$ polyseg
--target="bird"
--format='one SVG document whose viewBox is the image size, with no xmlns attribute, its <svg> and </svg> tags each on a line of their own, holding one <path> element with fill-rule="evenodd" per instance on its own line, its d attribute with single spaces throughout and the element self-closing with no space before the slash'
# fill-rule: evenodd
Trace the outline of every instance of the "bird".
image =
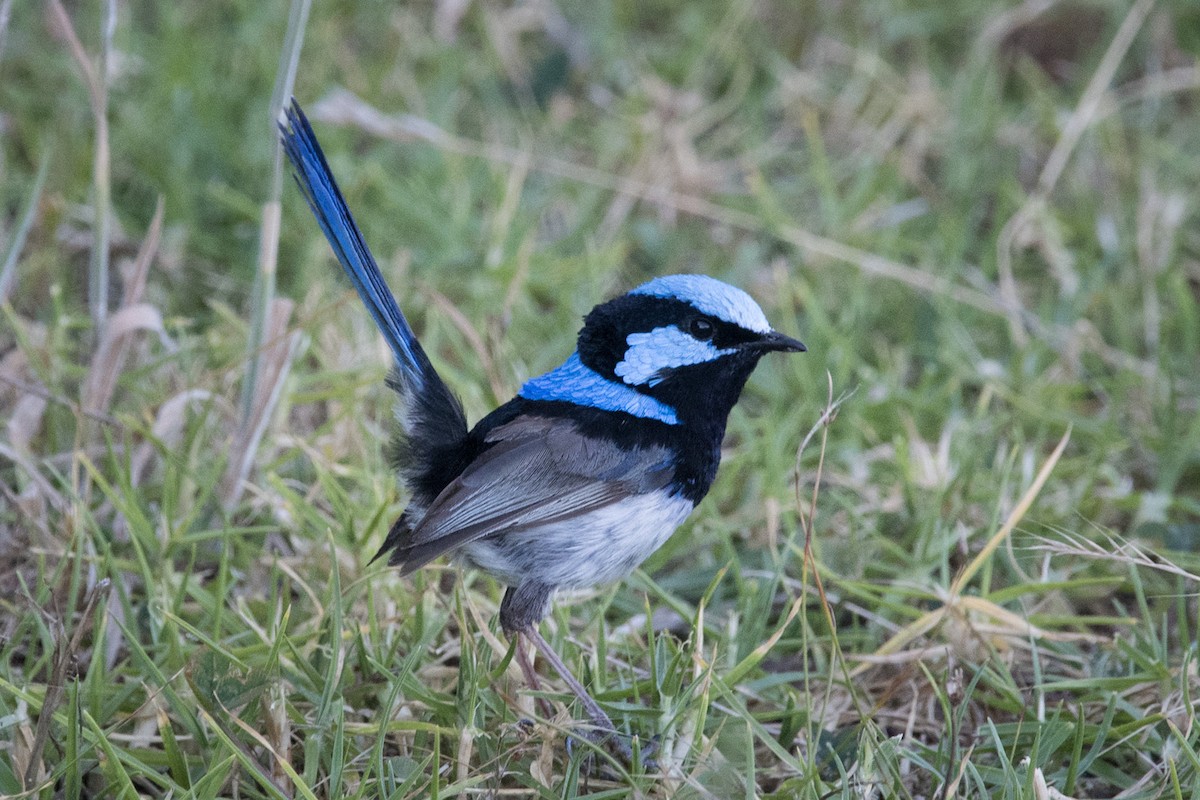
<svg viewBox="0 0 1200 800">
<path fill-rule="evenodd" d="M 585 317 L 573 351 L 561 366 L 525 382 L 515 396 L 469 427 L 461 403 L 437 373 L 385 281 L 341 193 L 303 110 L 294 98 L 278 121 L 282 144 L 298 184 L 333 251 L 390 348 L 394 363 L 386 382 L 398 394 L 393 453 L 401 483 L 412 493 L 407 506 L 388 532 L 378 554 L 404 576 L 445 554 L 489 575 L 506 587 L 498 610 L 501 629 L 515 640 L 515 656 L 528 684 L 539 682 L 523 640 L 530 641 L 585 707 L 596 739 L 616 737 L 617 727 L 537 630 L 557 591 L 611 584 L 625 578 L 669 538 L 708 492 L 716 477 L 728 416 L 759 360 L 771 352 L 805 352 L 805 344 L 773 329 L 759 305 L 744 290 L 698 273 L 659 276 L 595 307 Z"/>
</svg>

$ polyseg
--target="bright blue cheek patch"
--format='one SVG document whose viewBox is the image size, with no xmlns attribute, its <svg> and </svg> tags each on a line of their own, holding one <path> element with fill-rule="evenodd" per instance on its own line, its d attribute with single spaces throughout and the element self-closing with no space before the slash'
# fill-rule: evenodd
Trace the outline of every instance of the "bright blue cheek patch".
<svg viewBox="0 0 1200 800">
<path fill-rule="evenodd" d="M 626 384 L 655 386 L 659 381 L 659 375 L 663 370 L 707 362 L 734 353 L 731 349 L 718 349 L 708 342 L 698 340 L 672 325 L 656 328 L 651 331 L 631 334 L 626 338 L 627 348 L 623 359 L 613 370 Z"/>
<path fill-rule="evenodd" d="M 571 355 L 563 365 L 550 372 L 530 380 L 524 384 L 518 395 L 528 400 L 559 401 L 606 411 L 623 412 L 637 417 L 656 420 L 671 425 L 679 424 L 675 409 L 665 403 L 643 394 L 625 385 L 609 380 L 582 364 L 577 352 Z"/>
</svg>

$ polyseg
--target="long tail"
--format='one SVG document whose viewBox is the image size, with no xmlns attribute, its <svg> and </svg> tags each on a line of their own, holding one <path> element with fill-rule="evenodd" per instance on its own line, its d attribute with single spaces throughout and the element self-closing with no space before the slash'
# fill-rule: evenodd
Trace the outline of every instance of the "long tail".
<svg viewBox="0 0 1200 800">
<path fill-rule="evenodd" d="M 309 123 L 295 100 L 286 111 L 286 123 L 280 126 L 285 151 L 294 168 L 297 182 L 338 259 L 394 353 L 405 387 L 420 392 L 428 383 L 440 380 L 389 290 L 371 253 L 340 192 Z"/>
<path fill-rule="evenodd" d="M 466 420 L 461 405 L 436 372 L 391 293 L 346 204 L 305 115 L 294 99 L 280 125 L 282 142 L 298 184 L 341 265 L 394 353 L 396 370 L 390 383 L 400 394 L 405 408 L 400 416 L 403 430 L 393 450 L 399 455 L 401 475 L 414 491 L 414 498 L 423 506 L 444 487 L 445 462 L 453 462 L 467 438 Z"/>
</svg>

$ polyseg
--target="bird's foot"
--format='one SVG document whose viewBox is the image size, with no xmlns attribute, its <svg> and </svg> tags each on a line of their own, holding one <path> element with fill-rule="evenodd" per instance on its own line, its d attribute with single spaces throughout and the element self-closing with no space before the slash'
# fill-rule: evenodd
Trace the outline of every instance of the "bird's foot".
<svg viewBox="0 0 1200 800">
<path fill-rule="evenodd" d="M 603 750 L 629 767 L 637 766 L 641 772 L 657 772 L 658 764 L 656 759 L 659 743 L 657 736 L 647 739 L 634 735 L 626 734 L 614 728 L 610 726 L 597 725 L 567 736 L 566 747 L 568 756 L 572 757 L 574 753 L 574 743 L 576 738 L 585 739 L 591 747 Z"/>
</svg>

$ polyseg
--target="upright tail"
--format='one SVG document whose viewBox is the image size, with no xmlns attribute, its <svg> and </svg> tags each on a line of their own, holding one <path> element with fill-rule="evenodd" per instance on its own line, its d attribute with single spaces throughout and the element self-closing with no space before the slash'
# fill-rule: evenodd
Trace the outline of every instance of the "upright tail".
<svg viewBox="0 0 1200 800">
<path fill-rule="evenodd" d="M 400 417 L 403 429 L 396 451 L 400 456 L 402 476 L 424 505 L 439 491 L 444 461 L 462 447 L 467 435 L 466 419 L 461 406 L 436 372 L 391 293 L 346 204 L 305 115 L 294 99 L 280 124 L 281 140 L 298 184 L 336 256 L 389 345 L 395 357 L 395 376 L 389 383 L 401 394 L 404 410 Z"/>
</svg>

